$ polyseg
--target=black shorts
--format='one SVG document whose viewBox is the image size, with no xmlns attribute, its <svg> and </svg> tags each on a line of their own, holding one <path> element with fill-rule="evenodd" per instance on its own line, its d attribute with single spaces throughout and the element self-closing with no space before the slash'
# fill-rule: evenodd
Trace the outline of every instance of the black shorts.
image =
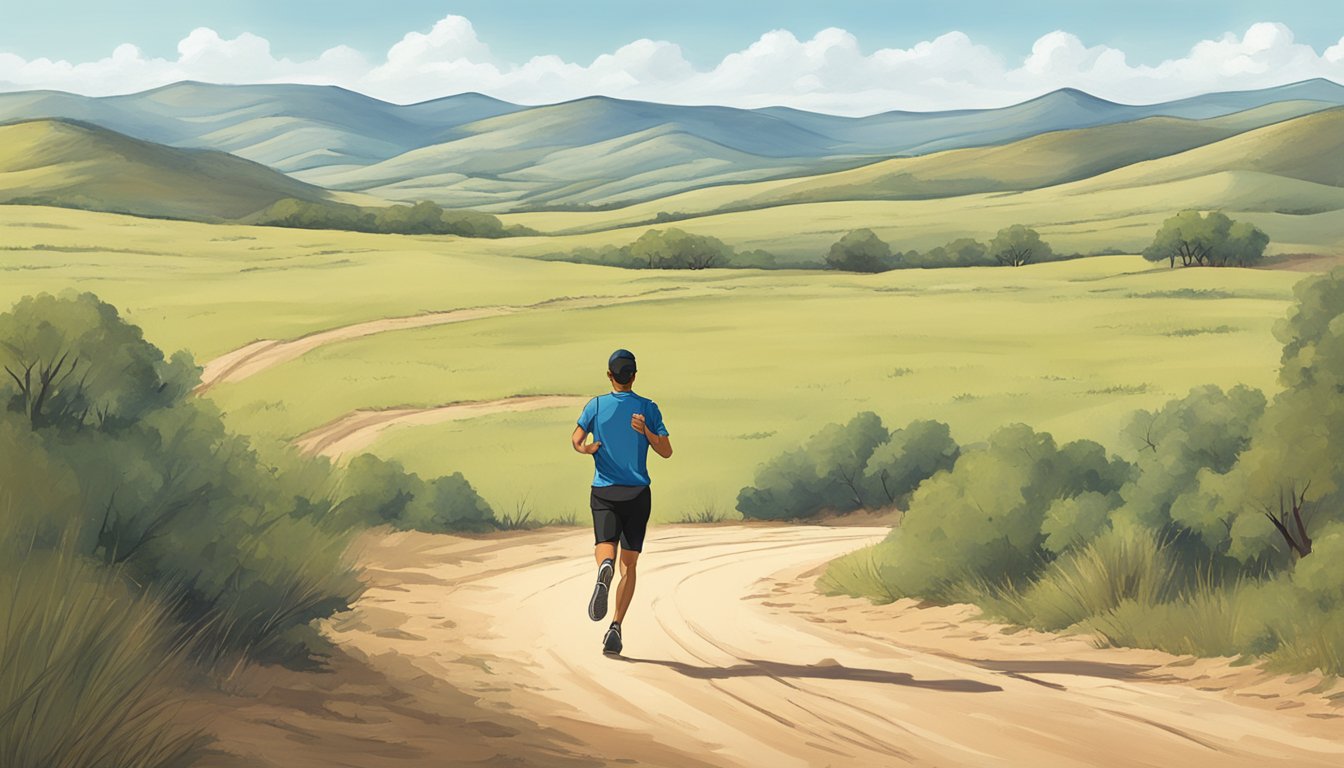
<svg viewBox="0 0 1344 768">
<path fill-rule="evenodd" d="M 590 499 L 596 543 L 619 541 L 623 549 L 637 552 L 642 550 L 651 508 L 651 492 L 648 486 L 613 486 L 599 487 L 593 486 Z"/>
</svg>

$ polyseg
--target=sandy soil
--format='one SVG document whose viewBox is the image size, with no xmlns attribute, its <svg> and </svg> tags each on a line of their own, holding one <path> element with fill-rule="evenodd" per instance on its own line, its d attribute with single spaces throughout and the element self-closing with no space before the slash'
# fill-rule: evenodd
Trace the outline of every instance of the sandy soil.
<svg viewBox="0 0 1344 768">
<path fill-rule="evenodd" d="M 907 601 L 885 606 L 816 594 L 813 583 L 825 561 L 884 536 L 881 527 L 661 526 L 650 532 L 635 606 L 625 623 L 625 657 L 605 658 L 598 649 L 605 623 L 593 624 L 583 615 L 593 575 L 590 532 L 570 529 L 477 539 L 399 533 L 371 543 L 364 557 L 373 584 L 354 611 L 336 618 L 326 630 L 343 652 L 403 687 L 447 686 L 474 704 L 436 711 L 448 734 L 463 723 L 495 723 L 518 735 L 488 760 L 479 751 L 426 763 L 415 730 L 354 702 L 334 708 L 355 725 L 328 724 L 345 746 L 339 765 L 549 764 L 559 760 L 682 766 L 1169 766 L 1344 765 L 1344 702 L 1319 675 L 1275 676 L 1224 660 L 1196 660 L 1147 651 L 1094 648 L 1085 638 L 1012 631 L 974 619 L 970 607 L 924 608 Z M 304 748 L 307 761 L 327 747 L 310 722 L 304 736 L 274 741 L 274 753 L 253 748 L 247 728 L 233 729 L 221 748 L 269 756 L 258 765 L 317 765 L 283 761 L 284 749 Z M 369 722 L 383 722 L 381 757 L 372 761 L 349 739 Z M 293 725 L 276 713 L 269 732 Z"/>
<path fill-rule="evenodd" d="M 570 395 L 538 395 L 514 397 L 487 401 L 469 401 L 428 408 L 358 410 L 311 431 L 296 440 L 295 444 L 305 453 L 322 455 L 335 459 L 362 451 L 370 445 L 382 431 L 396 426 L 425 425 L 477 417 L 496 413 L 519 412 L 558 407 L 576 407 L 586 403 L 589 397 Z"/>
<path fill-rule="evenodd" d="M 203 393 L 221 383 L 241 381 L 270 368 L 295 359 L 315 349 L 329 344 L 386 332 L 475 320 L 547 308 L 571 309 L 580 307 L 605 306 L 644 300 L 652 294 L 678 289 L 663 288 L 638 294 L 594 297 L 562 297 L 524 306 L 499 306 L 468 308 L 369 321 L 312 333 L 292 340 L 258 340 L 206 363 L 196 393 Z"/>
</svg>

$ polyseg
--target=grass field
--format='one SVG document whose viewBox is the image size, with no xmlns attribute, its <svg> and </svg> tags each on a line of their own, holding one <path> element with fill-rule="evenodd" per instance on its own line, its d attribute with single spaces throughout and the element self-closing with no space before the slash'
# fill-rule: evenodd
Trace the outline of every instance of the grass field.
<svg viewBox="0 0 1344 768">
<path fill-rule="evenodd" d="M 124 308 L 156 344 L 190 348 L 201 362 L 258 338 L 284 338 L 380 317 L 487 304 L 527 305 L 562 296 L 644 296 L 622 305 L 538 309 L 451 325 L 396 331 L 332 344 L 210 393 L 236 428 L 266 441 L 289 440 L 358 408 L 435 405 L 529 394 L 594 394 L 604 390 L 603 361 L 613 347 L 628 346 L 642 358 L 639 390 L 662 405 L 678 451 L 671 462 L 655 464 L 659 519 L 675 519 L 710 507 L 731 514 L 736 493 L 763 459 L 797 445 L 824 424 L 872 409 L 893 427 L 918 417 L 946 420 L 960 441 L 978 440 L 999 424 L 1022 420 L 1066 438 L 1087 436 L 1109 441 L 1132 409 L 1157 405 L 1199 383 L 1245 383 L 1272 390 L 1279 346 L 1270 334 L 1301 274 L 1266 270 L 1166 270 L 1134 256 L 1114 256 L 1012 269 L 910 270 L 874 275 L 804 272 L 707 271 L 698 273 L 630 271 L 505 257 L 511 243 L 189 224 L 40 208 L 0 207 L 0 265 L 7 273 L 0 302 L 41 290 L 88 289 Z M 427 475 L 461 470 L 501 512 L 525 506 L 540 520 L 582 511 L 590 467 L 566 445 L 575 414 L 552 409 L 387 430 L 372 449 Z"/>
</svg>

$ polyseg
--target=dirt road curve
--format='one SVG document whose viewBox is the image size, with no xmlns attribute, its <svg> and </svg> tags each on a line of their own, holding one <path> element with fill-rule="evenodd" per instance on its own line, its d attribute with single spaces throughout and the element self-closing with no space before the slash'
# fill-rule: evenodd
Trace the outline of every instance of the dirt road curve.
<svg viewBox="0 0 1344 768">
<path fill-rule="evenodd" d="M 382 431 L 396 426 L 425 425 L 478 417 L 498 413 L 527 411 L 559 407 L 577 407 L 583 405 L 589 398 L 585 396 L 563 395 L 532 395 L 485 401 L 472 401 L 427 408 L 410 408 L 355 411 L 301 436 L 295 443 L 305 453 L 318 454 L 337 459 L 368 448 Z"/>
<path fill-rule="evenodd" d="M 400 534 L 375 545 L 364 555 L 374 584 L 356 609 L 331 625 L 330 636 L 360 658 L 397 660 L 479 697 L 478 711 L 520 716 L 567 737 L 566 750 L 612 764 L 683 766 L 1186 766 L 1344 766 L 1344 722 L 1324 698 L 1307 704 L 1279 694 L 1285 683 L 1244 667 L 1222 671 L 1274 680 L 1249 699 L 1235 690 L 1216 691 L 1215 674 L 1178 672 L 1205 664 L 1145 651 L 1092 649 L 1083 639 L 990 633 L 946 617 L 957 609 L 869 608 L 859 601 L 818 596 L 811 588 L 819 565 L 883 536 L 883 528 L 672 526 L 653 529 L 646 547 L 635 607 L 626 621 L 626 657 L 609 659 L 598 652 L 603 628 L 583 615 L 593 576 L 588 531 L 551 531 L 487 540 Z"/>
<path fill-rule="evenodd" d="M 241 381 L 275 366 L 298 358 L 325 345 L 381 333 L 476 320 L 544 309 L 566 309 L 609 306 L 646 300 L 654 294 L 680 290 L 676 288 L 661 288 L 638 294 L 594 297 L 561 297 L 525 306 L 497 306 L 468 308 L 381 319 L 338 327 L 313 333 L 290 340 L 258 340 L 205 363 L 196 393 L 203 393 L 220 383 Z"/>
</svg>

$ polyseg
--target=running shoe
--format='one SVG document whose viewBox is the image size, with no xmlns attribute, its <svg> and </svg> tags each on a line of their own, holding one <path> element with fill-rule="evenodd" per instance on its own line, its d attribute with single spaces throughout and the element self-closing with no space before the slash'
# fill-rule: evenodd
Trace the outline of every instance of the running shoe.
<svg viewBox="0 0 1344 768">
<path fill-rule="evenodd" d="M 612 622 L 604 638 L 603 645 L 603 653 L 607 655 L 620 655 L 623 648 L 621 629 L 620 623 Z"/>
<path fill-rule="evenodd" d="M 596 583 L 588 607 L 588 616 L 593 621 L 599 621 L 605 617 L 607 610 L 609 587 L 614 575 L 614 560 L 606 559 L 600 564 Z"/>
</svg>

